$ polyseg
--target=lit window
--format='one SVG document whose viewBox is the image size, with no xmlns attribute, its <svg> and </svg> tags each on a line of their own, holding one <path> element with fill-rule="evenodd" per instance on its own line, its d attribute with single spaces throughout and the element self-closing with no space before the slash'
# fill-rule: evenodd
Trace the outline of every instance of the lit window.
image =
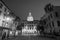
<svg viewBox="0 0 60 40">
<path fill-rule="evenodd" d="M 12 31 L 10 31 L 10 34 L 12 34 Z"/>
<path fill-rule="evenodd" d="M 18 35 L 18 31 L 16 31 L 15 35 Z"/>
</svg>

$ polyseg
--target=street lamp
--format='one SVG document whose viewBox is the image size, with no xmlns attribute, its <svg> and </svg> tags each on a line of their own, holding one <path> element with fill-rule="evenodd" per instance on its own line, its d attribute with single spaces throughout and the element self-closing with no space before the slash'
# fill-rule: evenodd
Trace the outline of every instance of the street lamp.
<svg viewBox="0 0 60 40">
<path fill-rule="evenodd" d="M 11 21 L 11 18 L 9 17 L 6 18 L 7 21 Z"/>
</svg>

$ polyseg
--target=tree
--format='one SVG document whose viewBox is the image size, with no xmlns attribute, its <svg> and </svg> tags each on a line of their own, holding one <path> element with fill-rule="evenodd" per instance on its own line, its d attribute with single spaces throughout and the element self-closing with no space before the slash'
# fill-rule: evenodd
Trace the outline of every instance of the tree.
<svg viewBox="0 0 60 40">
<path fill-rule="evenodd" d="M 43 26 L 39 24 L 38 26 L 37 24 L 37 30 L 38 30 L 43 32 L 44 30 L 44 26 Z"/>
<path fill-rule="evenodd" d="M 21 23 L 21 24 L 17 26 L 17 30 L 22 30 L 22 28 L 24 25 L 24 23 Z"/>
</svg>

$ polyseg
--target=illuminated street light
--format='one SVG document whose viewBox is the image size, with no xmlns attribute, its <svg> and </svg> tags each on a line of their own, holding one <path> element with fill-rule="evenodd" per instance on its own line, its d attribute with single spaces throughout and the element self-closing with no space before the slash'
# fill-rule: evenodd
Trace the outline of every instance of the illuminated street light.
<svg viewBox="0 0 60 40">
<path fill-rule="evenodd" d="M 8 16 L 7 20 L 11 20 Z"/>
</svg>

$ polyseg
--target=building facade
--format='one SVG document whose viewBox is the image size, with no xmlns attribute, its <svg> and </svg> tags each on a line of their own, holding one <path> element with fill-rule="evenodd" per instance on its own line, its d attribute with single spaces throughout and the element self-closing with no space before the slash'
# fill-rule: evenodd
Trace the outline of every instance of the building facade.
<svg viewBox="0 0 60 40">
<path fill-rule="evenodd" d="M 7 7 L 3 1 L 0 1 L 0 25 L 1 27 L 3 23 L 3 19 L 5 21 L 9 20 L 10 17 L 13 21 L 14 18 L 9 16 L 12 16 L 10 14 L 11 10 Z M 11 23 L 11 20 L 10 21 Z"/>
<path fill-rule="evenodd" d="M 22 24 L 24 24 L 22 28 L 22 35 L 38 35 L 38 32 L 36 28 L 37 28 L 37 24 L 39 23 L 39 20 L 34 20 L 33 15 L 32 17 L 31 12 L 29 12 L 29 14 L 27 18 L 27 20 L 22 20 Z"/>
<path fill-rule="evenodd" d="M 45 12 L 46 12 L 44 16 L 40 18 L 42 19 L 40 20 L 43 20 L 45 24 L 44 23 L 45 31 L 45 32 L 49 33 L 54 32 L 60 32 L 60 13 L 59 9 L 60 11 L 60 6 L 54 6 L 50 4 L 49 4 L 45 6 Z"/>
<path fill-rule="evenodd" d="M 9 32 L 9 34 L 14 34 L 16 31 L 17 33 L 16 28 L 19 22 L 20 21 L 17 21 L 21 19 L 19 18 L 7 7 L 3 1 L 0 1 L 0 29 L 4 29 L 2 30 L 3 32 L 2 33 L 3 35 L 6 31 L 6 36 Z"/>
</svg>

